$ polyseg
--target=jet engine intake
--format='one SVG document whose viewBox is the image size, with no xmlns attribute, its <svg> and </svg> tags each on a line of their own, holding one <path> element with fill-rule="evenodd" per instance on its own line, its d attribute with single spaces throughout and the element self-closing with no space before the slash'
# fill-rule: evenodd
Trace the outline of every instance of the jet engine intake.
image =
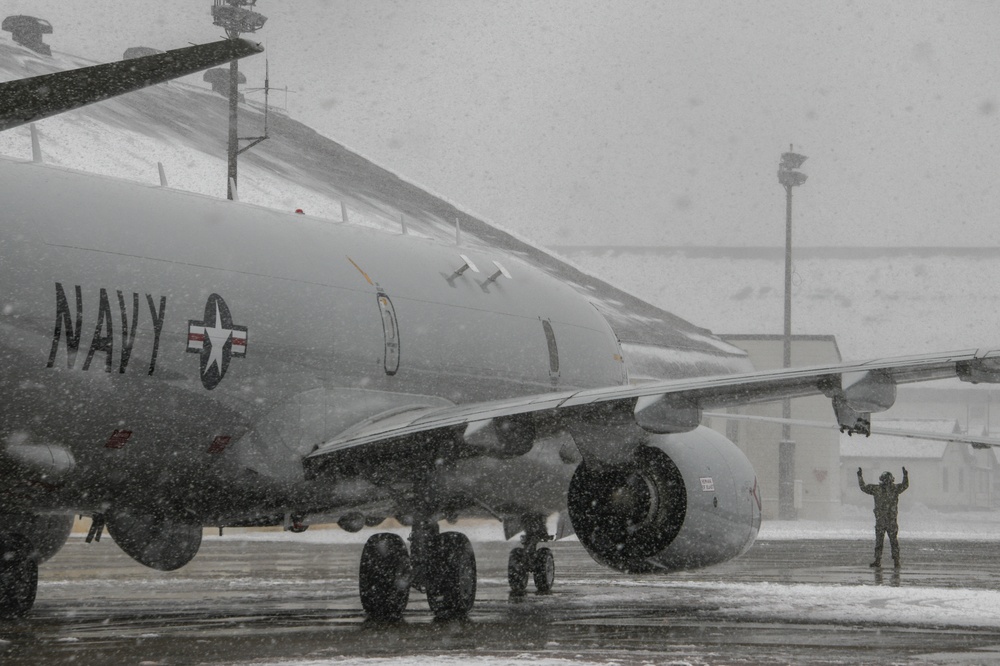
<svg viewBox="0 0 1000 666">
<path fill-rule="evenodd" d="M 651 569 L 647 559 L 659 553 L 673 541 L 682 526 L 686 513 L 686 491 L 681 473 L 667 455 L 652 447 L 637 448 L 634 463 L 590 467 L 585 461 L 579 465 L 571 481 L 568 496 L 568 509 L 573 526 L 581 542 L 596 561 L 616 569 L 628 572 L 645 572 Z"/>
<path fill-rule="evenodd" d="M 196 555 L 200 547 L 202 536 L 202 527 L 199 523 L 182 521 L 151 513 L 141 513 L 119 508 L 109 512 L 106 516 L 108 532 L 121 549 L 136 561 L 148 567 L 163 571 L 172 571 L 185 565 Z"/>
<path fill-rule="evenodd" d="M 724 562 L 745 552 L 753 542 L 760 527 L 761 512 L 755 474 L 748 460 L 736 446 L 720 434 L 704 426 L 690 432 L 652 436 L 646 444 L 637 448 L 632 462 L 620 464 L 592 465 L 585 461 L 579 465 L 571 481 L 568 494 L 568 512 L 574 528 L 582 544 L 596 561 L 612 568 L 631 573 L 667 572 L 696 568 Z"/>
</svg>

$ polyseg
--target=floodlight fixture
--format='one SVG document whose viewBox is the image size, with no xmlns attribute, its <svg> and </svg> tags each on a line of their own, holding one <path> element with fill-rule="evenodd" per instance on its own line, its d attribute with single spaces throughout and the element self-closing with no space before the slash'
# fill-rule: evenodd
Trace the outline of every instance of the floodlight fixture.
<svg viewBox="0 0 1000 666">
<path fill-rule="evenodd" d="M 47 20 L 25 15 L 14 15 L 4 18 L 1 26 L 3 31 L 11 32 L 13 41 L 43 55 L 51 56 L 51 47 L 43 42 L 42 35 L 54 33 L 52 24 Z"/>
<path fill-rule="evenodd" d="M 262 28 L 268 18 L 254 11 L 257 0 L 213 0 L 213 5 L 211 11 L 214 25 L 222 27 L 231 39 L 245 33 L 253 33 Z"/>
<path fill-rule="evenodd" d="M 778 172 L 778 179 L 780 184 L 785 187 L 789 188 L 801 185 L 807 180 L 807 176 L 801 172 L 797 171 L 807 159 L 806 156 L 792 152 L 787 152 L 782 154 Z"/>
</svg>

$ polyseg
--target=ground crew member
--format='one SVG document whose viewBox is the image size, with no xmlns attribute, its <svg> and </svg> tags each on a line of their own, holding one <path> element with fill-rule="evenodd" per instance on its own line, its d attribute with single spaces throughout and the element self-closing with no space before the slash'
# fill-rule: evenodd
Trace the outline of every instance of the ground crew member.
<svg viewBox="0 0 1000 666">
<path fill-rule="evenodd" d="M 880 567 L 884 536 L 888 531 L 891 552 L 895 569 L 900 567 L 897 518 L 898 512 L 898 496 L 909 487 L 908 474 L 906 467 L 902 467 L 903 479 L 901 484 L 894 484 L 894 477 L 890 472 L 886 471 L 881 475 L 879 484 L 865 484 L 862 470 L 859 466 L 857 474 L 859 486 L 862 491 L 874 497 L 875 531 L 876 535 L 875 550 L 875 558 L 870 567 Z"/>
</svg>

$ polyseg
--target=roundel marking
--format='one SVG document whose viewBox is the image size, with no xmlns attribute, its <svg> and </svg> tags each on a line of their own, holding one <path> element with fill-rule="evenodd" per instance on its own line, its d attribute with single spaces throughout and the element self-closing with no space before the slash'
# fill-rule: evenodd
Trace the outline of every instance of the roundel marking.
<svg viewBox="0 0 1000 666">
<path fill-rule="evenodd" d="M 224 378 L 232 358 L 241 358 L 246 356 L 248 332 L 246 326 L 234 325 L 229 307 L 220 295 L 212 293 L 206 301 L 203 321 L 189 320 L 189 328 L 187 352 L 200 354 L 200 375 L 203 386 L 208 390 L 214 389 Z"/>
</svg>

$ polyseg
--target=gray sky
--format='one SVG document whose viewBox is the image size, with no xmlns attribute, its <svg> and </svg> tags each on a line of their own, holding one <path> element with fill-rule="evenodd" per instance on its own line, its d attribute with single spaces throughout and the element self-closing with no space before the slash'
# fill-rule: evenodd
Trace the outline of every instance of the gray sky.
<svg viewBox="0 0 1000 666">
<path fill-rule="evenodd" d="M 496 223 L 547 244 L 780 245 L 784 239 L 784 194 L 776 179 L 777 161 L 790 143 L 810 158 L 803 168 L 810 180 L 795 192 L 796 242 L 809 245 L 1000 245 L 1000 112 L 1000 13 L 991 2 L 752 2 L 412 0 L 260 0 L 258 9 L 270 19 L 256 38 L 267 43 L 273 85 L 291 87 L 290 114 L 399 174 Z M 56 24 L 47 40 L 56 49 L 99 60 L 116 59 L 131 44 L 170 48 L 219 36 L 209 17 L 210 0 L 135 3 L 109 0 L 7 0 L 5 12 L 37 14 Z M 243 64 L 253 86 L 263 81 L 263 60 Z"/>
</svg>

